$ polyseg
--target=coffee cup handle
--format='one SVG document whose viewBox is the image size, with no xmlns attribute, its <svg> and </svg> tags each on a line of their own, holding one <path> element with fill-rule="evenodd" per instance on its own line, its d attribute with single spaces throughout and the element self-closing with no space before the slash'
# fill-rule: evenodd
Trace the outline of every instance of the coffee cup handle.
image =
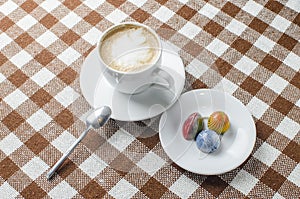
<svg viewBox="0 0 300 199">
<path fill-rule="evenodd" d="M 174 82 L 175 82 L 174 78 L 167 72 L 163 69 L 162 68 L 158 68 L 153 71 L 152 76 L 154 78 L 153 83 L 154 85 L 158 85 L 168 89 L 174 92 L 175 88 L 174 88 L 175 86 Z"/>
</svg>

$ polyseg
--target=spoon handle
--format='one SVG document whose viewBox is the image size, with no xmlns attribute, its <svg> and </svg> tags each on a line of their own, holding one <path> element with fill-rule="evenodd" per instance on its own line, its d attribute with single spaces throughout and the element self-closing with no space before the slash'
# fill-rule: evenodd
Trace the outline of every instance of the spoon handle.
<svg viewBox="0 0 300 199">
<path fill-rule="evenodd" d="M 47 176 L 46 174 L 48 180 L 53 176 L 55 172 L 62 164 L 68 156 L 72 153 L 75 148 L 82 140 L 86 135 L 88 131 L 89 131 L 91 127 L 90 127 L 86 129 L 80 136 L 68 149 L 58 161 L 50 170 L 47 174 Z"/>
</svg>

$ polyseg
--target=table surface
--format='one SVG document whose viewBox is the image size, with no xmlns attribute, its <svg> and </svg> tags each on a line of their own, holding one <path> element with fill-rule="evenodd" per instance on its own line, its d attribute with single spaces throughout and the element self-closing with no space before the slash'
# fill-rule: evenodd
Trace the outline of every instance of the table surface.
<svg viewBox="0 0 300 199">
<path fill-rule="evenodd" d="M 300 134 L 300 72 L 300 2 L 296 0 L 245 1 L 235 0 L 229 2 L 221 0 L 176 1 L 172 0 L 128 0 L 88 1 L 70 0 L 63 1 L 51 0 L 9 0 L 0 2 L 0 118 L 0 198 L 22 197 L 27 198 L 103 198 L 201 198 L 298 198 L 300 193 Z M 248 159 L 239 167 L 223 175 L 207 176 L 187 172 L 168 159 L 159 142 L 158 131 L 159 116 L 148 120 L 136 122 L 121 122 L 111 119 L 106 126 L 99 130 L 91 131 L 87 138 L 80 144 L 51 181 L 47 180 L 45 174 L 74 140 L 81 134 L 85 127 L 84 119 L 91 108 L 82 95 L 79 83 L 79 77 L 81 66 L 87 56 L 94 48 L 100 34 L 109 27 L 123 21 L 135 21 L 148 25 L 158 32 L 163 39 L 170 42 L 179 53 L 185 65 L 186 79 L 184 91 L 201 88 L 218 88 L 221 84 L 223 90 L 240 100 L 252 114 L 257 128 L 257 139 L 253 151 Z"/>
</svg>

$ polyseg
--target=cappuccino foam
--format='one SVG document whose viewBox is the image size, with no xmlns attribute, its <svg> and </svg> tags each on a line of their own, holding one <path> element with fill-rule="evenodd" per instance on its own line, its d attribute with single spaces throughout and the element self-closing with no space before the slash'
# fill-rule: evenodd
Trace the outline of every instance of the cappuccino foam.
<svg viewBox="0 0 300 199">
<path fill-rule="evenodd" d="M 105 64 L 114 69 L 119 71 L 128 72 L 133 72 L 142 70 L 153 64 L 156 60 L 159 53 L 158 49 L 159 45 L 156 37 L 149 31 L 143 27 L 132 25 L 127 25 L 113 30 L 104 38 L 100 47 L 100 54 Z"/>
</svg>

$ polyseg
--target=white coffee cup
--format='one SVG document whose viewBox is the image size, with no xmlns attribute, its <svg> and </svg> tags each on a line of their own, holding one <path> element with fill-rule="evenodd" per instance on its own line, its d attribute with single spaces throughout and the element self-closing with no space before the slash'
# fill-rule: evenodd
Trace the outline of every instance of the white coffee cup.
<svg viewBox="0 0 300 199">
<path fill-rule="evenodd" d="M 135 94 L 143 91 L 153 84 L 162 86 L 172 90 L 174 83 L 172 76 L 161 68 L 161 64 L 162 46 L 161 41 L 157 33 L 147 26 L 139 23 L 131 22 L 127 22 L 112 26 L 103 33 L 97 45 L 98 55 L 101 64 L 104 68 L 104 76 L 112 86 L 120 92 L 128 94 Z"/>
</svg>

